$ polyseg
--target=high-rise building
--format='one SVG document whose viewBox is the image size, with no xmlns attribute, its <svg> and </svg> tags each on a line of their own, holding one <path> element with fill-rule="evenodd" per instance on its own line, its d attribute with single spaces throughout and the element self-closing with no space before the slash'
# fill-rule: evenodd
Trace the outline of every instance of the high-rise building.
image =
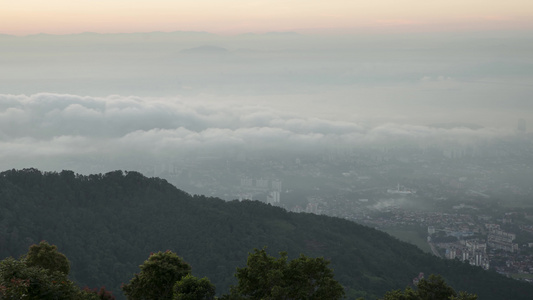
<svg viewBox="0 0 533 300">
<path fill-rule="evenodd" d="M 282 190 L 282 184 L 280 180 L 273 180 L 271 184 L 272 185 L 272 189 L 278 192 L 281 192 Z"/>
<path fill-rule="evenodd" d="M 456 257 L 456 250 L 453 246 L 452 248 L 447 248 L 446 250 L 445 257 L 448 259 L 455 259 Z"/>
<path fill-rule="evenodd" d="M 267 203 L 272 204 L 279 204 L 280 202 L 280 193 L 277 191 L 271 191 L 267 197 Z"/>
<path fill-rule="evenodd" d="M 436 231 L 434 226 L 428 226 L 428 234 L 430 235 L 435 234 Z"/>
</svg>

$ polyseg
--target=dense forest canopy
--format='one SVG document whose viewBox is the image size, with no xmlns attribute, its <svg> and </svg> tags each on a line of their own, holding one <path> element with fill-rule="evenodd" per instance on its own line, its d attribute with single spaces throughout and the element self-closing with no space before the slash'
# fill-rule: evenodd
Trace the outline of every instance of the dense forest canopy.
<svg viewBox="0 0 533 300">
<path fill-rule="evenodd" d="M 246 266 L 242 268 L 237 268 L 235 275 L 238 281 L 237 285 L 231 287 L 230 293 L 215 297 L 215 286 L 205 277 L 201 279 L 191 275 L 191 266 L 176 254 L 170 251 L 151 253 L 149 257 L 140 267 L 140 272 L 135 274 L 128 284 L 124 284 L 121 288 L 128 300 L 263 300 L 267 299 L 318 300 L 335 300 L 344 299 L 346 289 L 335 280 L 332 270 L 328 267 L 329 261 L 319 258 L 312 258 L 301 254 L 298 258 L 288 261 L 286 252 L 281 252 L 279 258 L 268 255 L 265 250 L 254 249 L 254 253 L 249 253 Z M 17 260 L 10 257 L 0 261 L 0 299 L 35 300 L 116 300 L 112 293 L 101 287 L 100 289 L 78 288 L 68 277 L 70 264 L 66 256 L 58 251 L 56 246 L 43 241 L 30 247 L 28 253 Z M 404 292 L 397 290 L 387 292 L 382 300 L 476 300 L 478 296 L 464 292 L 458 293 L 439 276 L 431 275 L 429 279 L 421 278 L 414 289 L 407 287 Z"/>
<path fill-rule="evenodd" d="M 348 298 L 364 297 L 371 300 L 383 296 L 387 291 L 405 288 L 419 272 L 441 274 L 454 289 L 477 294 L 482 299 L 529 299 L 533 292 L 533 286 L 523 283 L 455 261 L 442 260 L 421 251 L 413 245 L 401 242 L 380 231 L 337 218 L 307 214 L 296 214 L 256 201 L 225 201 L 215 198 L 187 194 L 159 178 L 147 178 L 136 172 L 113 171 L 105 174 L 79 175 L 71 171 L 44 172 L 34 169 L 4 171 L 0 176 L 0 258 L 17 257 L 26 252 L 29 246 L 43 240 L 55 245 L 70 259 L 70 278 L 81 286 L 99 287 L 104 285 L 118 297 L 122 297 L 120 285 L 129 281 L 149 253 L 170 250 L 176 253 L 192 266 L 192 276 L 209 278 L 219 294 L 228 292 L 231 285 L 237 283 L 234 275 L 236 268 L 245 266 L 249 250 L 256 248 L 261 249 L 266 246 L 269 253 L 287 252 L 292 260 L 302 254 L 312 257 L 323 257 L 331 262 L 336 278 L 344 287 Z"/>
</svg>

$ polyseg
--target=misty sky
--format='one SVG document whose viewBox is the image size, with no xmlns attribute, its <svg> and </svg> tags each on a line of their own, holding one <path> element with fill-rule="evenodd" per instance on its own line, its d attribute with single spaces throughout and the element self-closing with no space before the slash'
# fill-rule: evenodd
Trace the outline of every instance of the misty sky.
<svg viewBox="0 0 533 300">
<path fill-rule="evenodd" d="M 528 0 L 510 0 L 506 1 L 490 0 L 435 0 L 431 1 L 411 0 L 398 1 L 392 0 L 359 1 L 341 0 L 320 1 L 316 0 L 294 0 L 290 1 L 276 0 L 197 0 L 193 1 L 149 0 L 124 0 L 90 1 L 50 0 L 46 1 L 32 0 L 20 0 L 18 1 L 3 1 L 0 13 L 0 33 L 19 35 L 41 33 L 63 34 L 67 33 L 92 32 L 107 33 L 130 32 L 171 31 L 179 30 L 192 31 L 204 31 L 231 34 L 249 32 L 288 31 L 315 31 L 327 30 L 335 32 L 351 31 L 386 30 L 422 31 L 518 29 L 533 28 L 533 3 Z"/>
<path fill-rule="evenodd" d="M 244 149 L 251 151 L 255 149 L 298 152 L 321 151 L 328 147 L 384 147 L 400 143 L 424 146 L 459 147 L 515 135 L 518 120 L 523 118 L 530 129 L 533 124 L 533 11 L 531 1 L 432 1 L 375 1 L 364 4 L 352 1 L 179 1 L 56 1 L 15 1 L 4 3 L 0 15 L 0 60 L 0 169 L 38 167 L 50 170 L 73 169 L 80 172 L 104 171 L 117 168 L 134 169 L 142 162 L 146 164 L 174 161 L 197 154 L 199 150 L 217 150 L 223 155 Z M 128 34 L 111 34 L 115 32 L 137 32 Z"/>
</svg>

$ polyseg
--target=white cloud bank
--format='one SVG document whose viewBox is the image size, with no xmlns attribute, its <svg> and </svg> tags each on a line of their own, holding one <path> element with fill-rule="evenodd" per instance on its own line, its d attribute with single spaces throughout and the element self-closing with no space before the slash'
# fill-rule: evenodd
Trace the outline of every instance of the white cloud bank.
<svg viewBox="0 0 533 300">
<path fill-rule="evenodd" d="M 194 101 L 175 98 L 146 98 L 117 96 L 101 97 L 88 97 L 60 94 L 41 93 L 29 96 L 21 95 L 0 95 L 0 146 L 1 168 L 38 167 L 52 169 L 61 169 L 84 164 L 88 165 L 109 160 L 117 162 L 117 166 L 132 169 L 144 160 L 171 159 L 211 150 L 222 154 L 226 150 L 248 150 L 257 151 L 266 150 L 302 152 L 321 151 L 329 147 L 344 146 L 352 147 L 387 146 L 399 144 L 428 145 L 464 145 L 506 136 L 513 132 L 492 128 L 473 129 L 465 127 L 440 128 L 417 125 L 386 123 L 370 126 L 351 121 L 338 121 L 283 111 L 278 111 L 270 107 L 239 103 Z"/>
</svg>

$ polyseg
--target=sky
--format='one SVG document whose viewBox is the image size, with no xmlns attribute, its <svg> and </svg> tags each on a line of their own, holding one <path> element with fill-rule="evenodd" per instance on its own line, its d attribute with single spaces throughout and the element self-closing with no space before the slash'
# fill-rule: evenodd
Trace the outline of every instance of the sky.
<svg viewBox="0 0 533 300">
<path fill-rule="evenodd" d="M 222 34 L 235 34 L 249 32 L 285 31 L 343 33 L 347 32 L 386 31 L 448 31 L 512 29 L 533 29 L 533 2 L 526 0 L 510 0 L 506 1 L 492 0 L 402 0 L 380 0 L 368 1 L 334 0 L 325 1 L 319 0 L 194 0 L 179 1 L 163 0 L 50 0 L 46 1 L 34 0 L 21 0 L 17 1 L 2 1 L 0 13 L 0 34 L 22 35 L 42 33 L 61 34 L 87 32 L 110 33 L 164 31 L 204 31 Z"/>
</svg>

